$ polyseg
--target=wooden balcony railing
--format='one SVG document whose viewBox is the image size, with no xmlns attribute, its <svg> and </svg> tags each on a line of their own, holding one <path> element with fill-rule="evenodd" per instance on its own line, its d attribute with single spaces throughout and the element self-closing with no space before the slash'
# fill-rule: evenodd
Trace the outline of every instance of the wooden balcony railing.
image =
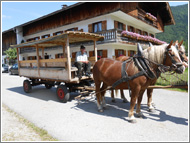
<svg viewBox="0 0 190 143">
<path fill-rule="evenodd" d="M 112 30 L 107 30 L 99 32 L 96 32 L 96 34 L 98 34 L 102 36 L 104 36 L 104 41 L 111 40 L 115 40 L 117 37 L 117 30 L 115 29 L 110 29 Z"/>
<path fill-rule="evenodd" d="M 139 8 L 137 8 L 138 12 L 138 17 L 137 18 L 157 28 L 158 28 L 157 25 L 157 21 L 153 20 L 153 21 L 150 20 L 145 17 L 146 13 L 145 11 Z"/>
</svg>

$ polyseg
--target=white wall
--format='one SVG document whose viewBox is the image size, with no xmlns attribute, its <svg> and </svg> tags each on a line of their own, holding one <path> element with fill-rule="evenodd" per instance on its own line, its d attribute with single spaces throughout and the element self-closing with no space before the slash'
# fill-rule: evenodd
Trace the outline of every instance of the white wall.
<svg viewBox="0 0 190 143">
<path fill-rule="evenodd" d="M 88 32 L 88 25 L 96 22 L 107 20 L 107 29 L 113 29 L 114 27 L 114 23 L 112 17 L 111 19 L 111 15 L 107 14 L 108 15 L 104 15 L 100 16 L 85 20 L 71 24 L 67 25 L 52 29 L 44 31 L 30 35 L 24 37 L 24 39 L 28 39 L 40 36 L 40 37 L 44 35 L 50 34 L 52 36 L 54 35 L 52 34 L 58 31 L 63 31 L 71 28 L 78 27 L 78 30 L 83 29 L 84 32 Z"/>
<path fill-rule="evenodd" d="M 16 31 L 17 44 L 20 44 L 22 40 L 26 40 L 25 39 L 23 36 L 23 28 L 22 27 L 18 27 L 15 29 Z"/>
</svg>

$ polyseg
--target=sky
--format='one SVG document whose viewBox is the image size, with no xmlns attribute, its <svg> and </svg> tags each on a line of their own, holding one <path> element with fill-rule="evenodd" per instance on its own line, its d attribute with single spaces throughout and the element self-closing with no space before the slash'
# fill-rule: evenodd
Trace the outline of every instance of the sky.
<svg viewBox="0 0 190 143">
<path fill-rule="evenodd" d="M 1 16 L 2 20 L 2 31 L 3 31 L 7 30 L 16 26 L 24 23 L 35 19 L 40 17 L 58 10 L 61 9 L 62 6 L 61 5 L 65 4 L 69 6 L 74 4 L 78 2 L 2 2 Z M 174 6 L 186 4 L 189 2 L 169 2 L 170 6 Z"/>
</svg>

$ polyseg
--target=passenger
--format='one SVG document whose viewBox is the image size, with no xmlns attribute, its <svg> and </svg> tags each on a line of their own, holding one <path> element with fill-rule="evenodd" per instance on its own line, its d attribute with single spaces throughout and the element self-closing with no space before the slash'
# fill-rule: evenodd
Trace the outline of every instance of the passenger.
<svg viewBox="0 0 190 143">
<path fill-rule="evenodd" d="M 81 44 L 80 51 L 76 53 L 76 57 L 74 65 L 78 68 L 78 72 L 77 75 L 79 78 L 80 80 L 82 77 L 82 67 L 84 68 L 85 74 L 86 76 L 90 77 L 90 70 L 91 64 L 88 60 L 88 59 L 87 55 L 85 51 L 85 47 L 82 45 Z"/>
<path fill-rule="evenodd" d="M 45 59 L 49 59 L 49 54 L 48 56 L 46 52 L 45 54 Z"/>
</svg>

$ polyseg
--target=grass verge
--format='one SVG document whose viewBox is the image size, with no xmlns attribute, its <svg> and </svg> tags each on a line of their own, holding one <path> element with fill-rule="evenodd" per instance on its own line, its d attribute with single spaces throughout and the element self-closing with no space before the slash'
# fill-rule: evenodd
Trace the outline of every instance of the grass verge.
<svg viewBox="0 0 190 143">
<path fill-rule="evenodd" d="M 36 126 L 32 123 L 26 119 L 24 118 L 20 115 L 13 111 L 8 107 L 4 104 L 1 105 L 5 108 L 5 110 L 9 112 L 19 119 L 19 121 L 27 126 L 27 127 L 32 129 L 35 133 L 39 135 L 42 141 L 58 141 L 58 140 L 54 138 L 50 135 L 49 135 L 47 131 Z"/>
</svg>

